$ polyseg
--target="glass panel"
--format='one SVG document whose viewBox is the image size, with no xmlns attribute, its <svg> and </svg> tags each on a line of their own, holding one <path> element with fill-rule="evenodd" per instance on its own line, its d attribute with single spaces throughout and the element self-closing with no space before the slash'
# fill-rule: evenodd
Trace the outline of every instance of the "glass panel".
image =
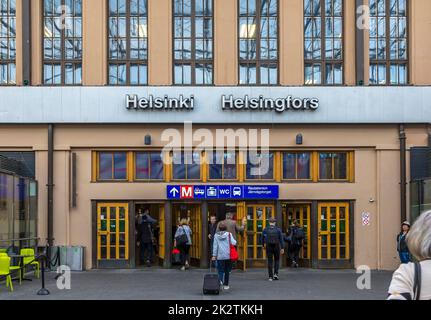
<svg viewBox="0 0 431 320">
<path fill-rule="evenodd" d="M 296 172 L 295 168 L 296 162 L 296 154 L 292 153 L 284 153 L 283 156 L 283 175 L 284 179 L 296 179 Z"/>
<path fill-rule="evenodd" d="M 123 180 L 127 178 L 127 154 L 125 153 L 114 153 L 114 179 L 123 179 Z"/>
<path fill-rule="evenodd" d="M 149 179 L 150 175 L 150 170 L 149 153 L 136 153 L 136 160 L 135 158 L 136 164 L 135 163 L 136 169 L 136 178 L 139 179 Z"/>
<path fill-rule="evenodd" d="M 322 179 L 332 179 L 332 154 L 328 153 L 320 153 L 319 156 L 319 178 Z"/>
<path fill-rule="evenodd" d="M 99 179 L 106 180 L 112 179 L 113 161 L 112 154 L 110 153 L 99 153 Z"/>
<path fill-rule="evenodd" d="M 299 153 L 301 154 L 297 154 L 297 178 L 300 179 L 310 179 L 310 157 L 311 157 L 310 153 Z"/>
<path fill-rule="evenodd" d="M 337 153 L 335 154 L 334 155 L 334 178 L 337 179 L 347 179 L 347 154 L 345 153 Z"/>
</svg>

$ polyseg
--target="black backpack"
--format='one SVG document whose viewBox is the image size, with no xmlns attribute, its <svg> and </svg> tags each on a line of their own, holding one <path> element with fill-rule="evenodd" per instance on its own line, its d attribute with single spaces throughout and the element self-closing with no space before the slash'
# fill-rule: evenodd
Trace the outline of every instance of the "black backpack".
<svg viewBox="0 0 431 320">
<path fill-rule="evenodd" d="M 267 240 L 266 238 L 267 244 L 273 245 L 276 245 L 280 243 L 279 236 L 279 232 L 278 228 L 274 227 L 271 227 L 267 228 L 266 232 Z"/>
<path fill-rule="evenodd" d="M 296 242 L 299 242 L 305 239 L 305 233 L 303 229 L 299 227 L 297 228 L 296 228 L 294 232 L 293 237 Z"/>
</svg>

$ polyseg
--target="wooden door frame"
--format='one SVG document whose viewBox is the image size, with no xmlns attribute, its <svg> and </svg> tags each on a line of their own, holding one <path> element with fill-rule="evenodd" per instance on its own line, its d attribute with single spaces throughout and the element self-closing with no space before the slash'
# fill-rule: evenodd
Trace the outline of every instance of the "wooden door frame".
<svg viewBox="0 0 431 320">
<path fill-rule="evenodd" d="M 300 267 L 310 268 L 312 267 L 313 253 L 312 238 L 313 240 L 314 232 L 313 228 L 314 224 L 312 223 L 313 217 L 312 219 L 313 213 L 313 201 L 280 201 L 281 206 L 284 204 L 288 206 L 309 206 L 310 213 L 308 223 L 309 236 L 308 243 L 308 247 L 310 250 L 310 254 L 309 259 L 304 259 L 300 258 L 299 263 Z M 288 246 L 285 242 L 285 255 L 281 259 L 282 266 L 288 267 Z M 279 226 L 282 230 L 284 236 L 287 234 L 287 230 L 282 229 L 285 216 L 281 215 L 281 222 Z"/>
<path fill-rule="evenodd" d="M 312 207 L 311 218 L 313 224 L 312 233 L 312 245 L 311 249 L 312 263 L 311 263 L 313 268 L 324 269 L 354 269 L 354 259 L 355 255 L 354 248 L 354 222 L 355 218 L 354 211 L 354 207 L 355 201 L 351 200 L 326 200 L 324 201 L 313 201 Z M 318 236 L 319 232 L 318 227 L 318 205 L 325 203 L 344 203 L 348 204 L 349 214 L 349 250 L 350 254 L 349 259 L 341 260 L 331 260 L 329 261 L 319 260 L 318 253 Z"/>
<path fill-rule="evenodd" d="M 248 220 L 248 216 L 247 212 L 249 207 L 253 207 L 253 216 L 255 213 L 255 208 L 260 206 L 265 207 L 272 207 L 273 216 L 277 218 L 277 202 L 257 201 L 245 201 L 245 216 Z M 261 267 L 265 267 L 267 262 L 266 255 L 264 252 L 263 254 L 265 258 L 263 259 L 258 259 L 250 258 L 248 255 L 248 249 L 249 245 L 248 242 L 248 238 L 245 243 L 246 245 L 244 249 L 246 253 L 246 257 L 245 262 L 246 268 Z M 248 229 L 245 230 L 246 234 L 243 236 L 248 237 Z M 265 211 L 265 218 L 267 218 L 266 213 L 266 208 Z M 252 231 L 254 232 L 254 228 Z M 262 250 L 264 250 L 263 247 Z M 254 216 L 253 219 L 254 221 Z M 267 219 L 263 220 L 264 221 Z"/>
<path fill-rule="evenodd" d="M 133 246 L 130 246 L 130 255 L 134 254 L 133 255 L 131 264 L 131 268 L 137 268 L 138 266 L 137 261 L 139 257 L 140 252 L 136 250 L 136 240 L 135 236 L 136 232 L 136 218 L 135 214 L 136 210 L 136 205 L 146 205 L 144 204 L 152 205 L 156 205 L 163 206 L 165 211 L 166 209 L 166 202 L 164 201 L 146 200 L 134 200 L 129 202 L 133 204 L 134 205 L 130 207 L 131 213 L 131 219 L 133 219 L 132 225 L 133 227 L 133 232 L 132 236 L 133 242 Z M 160 257 L 154 255 L 154 259 L 155 258 L 159 259 Z M 165 224 L 165 234 L 166 232 L 166 222 Z M 157 265 L 160 265 L 160 259 L 159 262 Z M 165 258 L 166 256 L 166 250 L 165 252 Z M 166 235 L 165 237 L 165 242 L 166 240 Z M 163 264 L 164 266 L 164 262 L 163 260 Z M 155 220 L 158 220 L 158 216 L 157 219 Z M 166 218 L 166 213 L 165 216 Z"/>
<path fill-rule="evenodd" d="M 134 212 L 134 205 L 133 201 L 109 200 L 91 200 L 92 214 L 92 269 L 97 269 L 134 268 L 135 266 L 134 259 L 135 255 L 135 251 L 134 246 L 130 246 L 134 241 L 135 227 L 134 223 L 135 219 L 131 213 Z M 128 204 L 129 226 L 129 254 L 127 260 L 98 260 L 97 255 L 97 226 L 98 212 L 97 208 L 100 203 Z"/>
</svg>

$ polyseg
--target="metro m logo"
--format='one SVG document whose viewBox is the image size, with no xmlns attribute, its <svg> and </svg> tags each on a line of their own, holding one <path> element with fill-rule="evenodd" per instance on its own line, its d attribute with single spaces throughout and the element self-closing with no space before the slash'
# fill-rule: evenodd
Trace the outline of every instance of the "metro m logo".
<svg viewBox="0 0 431 320">
<path fill-rule="evenodd" d="M 192 186 L 181 186 L 181 199 L 193 199 L 194 197 L 194 187 Z"/>
</svg>

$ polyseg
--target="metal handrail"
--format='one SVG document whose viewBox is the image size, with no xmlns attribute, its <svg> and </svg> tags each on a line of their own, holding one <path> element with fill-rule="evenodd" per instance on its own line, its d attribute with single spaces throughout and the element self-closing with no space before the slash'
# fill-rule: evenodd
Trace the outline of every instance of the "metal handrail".
<svg viewBox="0 0 431 320">
<path fill-rule="evenodd" d="M 26 241 L 37 240 L 37 241 L 41 239 L 38 237 L 34 237 L 36 238 L 24 238 L 12 239 L 0 240 L 0 242 L 11 242 Z"/>
</svg>

